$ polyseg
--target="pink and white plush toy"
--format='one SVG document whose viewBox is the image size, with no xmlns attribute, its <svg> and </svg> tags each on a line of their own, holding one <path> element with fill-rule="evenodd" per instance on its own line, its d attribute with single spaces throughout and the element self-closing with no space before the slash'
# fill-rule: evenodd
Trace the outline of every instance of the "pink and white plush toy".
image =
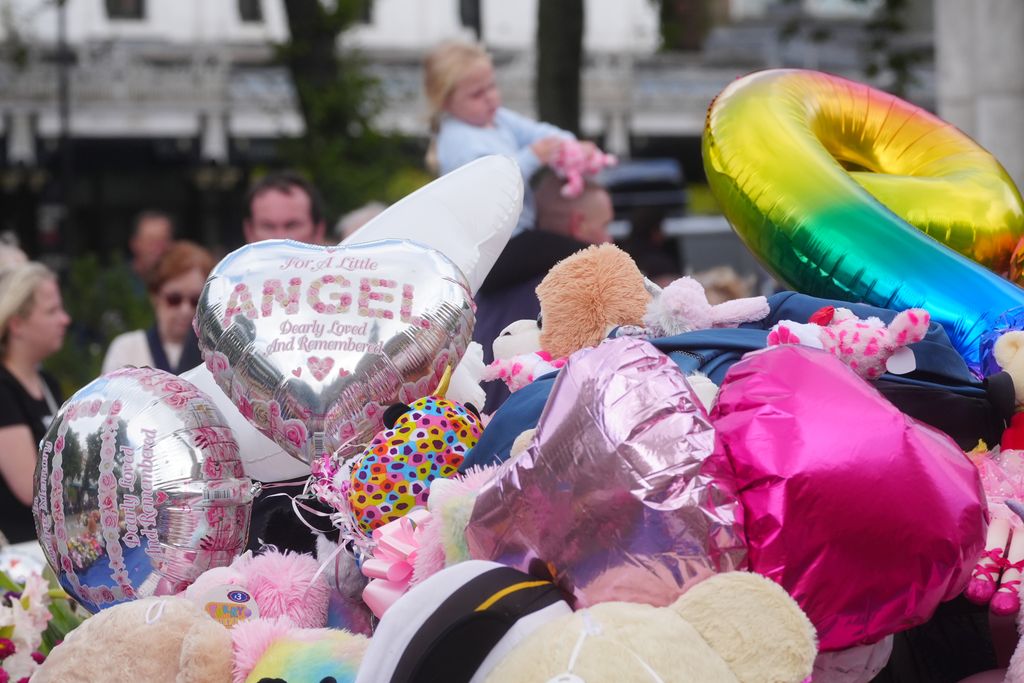
<svg viewBox="0 0 1024 683">
<path fill-rule="evenodd" d="M 505 327 L 493 343 L 494 361 L 485 368 L 482 379 L 486 381 L 502 380 L 513 393 L 526 386 L 539 377 L 561 368 L 565 362 L 564 358 L 553 358 L 550 353 L 541 350 L 540 339 L 540 329 L 536 320 L 519 320 Z"/>
<path fill-rule="evenodd" d="M 712 328 L 735 327 L 744 322 L 756 322 L 768 315 L 770 308 L 764 296 L 737 299 L 714 305 L 709 303 L 703 286 L 694 278 L 687 276 L 676 280 L 657 293 L 648 305 L 643 320 L 650 336 L 671 336 L 687 332 Z"/>
<path fill-rule="evenodd" d="M 585 177 L 595 175 L 605 168 L 616 164 L 617 160 L 615 156 L 604 153 L 595 147 L 589 154 L 586 147 L 576 140 L 566 139 L 562 143 L 550 165 L 555 172 L 567 181 L 561 191 L 562 196 L 569 198 L 579 197 L 585 187 Z"/>
<path fill-rule="evenodd" d="M 923 309 L 915 308 L 900 312 L 887 327 L 877 316 L 861 319 L 847 308 L 824 307 L 811 316 L 811 322 L 804 324 L 787 321 L 781 321 L 771 328 L 767 342 L 768 346 L 787 344 L 800 344 L 823 349 L 836 356 L 862 377 L 869 380 L 876 379 L 888 371 L 900 372 L 890 362 L 894 355 L 909 344 L 921 341 L 926 335 L 930 322 L 930 314 Z M 913 369 L 912 362 L 903 372 Z"/>
</svg>

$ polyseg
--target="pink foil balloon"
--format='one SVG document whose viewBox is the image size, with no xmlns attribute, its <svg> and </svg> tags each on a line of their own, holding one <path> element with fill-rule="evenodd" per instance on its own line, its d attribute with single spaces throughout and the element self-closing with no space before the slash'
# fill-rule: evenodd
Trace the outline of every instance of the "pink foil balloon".
<svg viewBox="0 0 1024 683">
<path fill-rule="evenodd" d="M 490 559 L 533 573 L 549 573 L 584 606 L 612 600 L 649 603 L 660 607 L 672 603 L 689 585 L 714 573 L 744 566 L 745 549 L 735 501 L 727 496 L 699 468 L 712 449 L 714 434 L 707 417 L 675 363 L 645 341 L 624 338 L 605 341 L 599 347 L 574 353 L 560 373 L 539 422 L 532 445 L 509 463 L 478 497 L 465 536 L 475 559 Z"/>
<path fill-rule="evenodd" d="M 796 346 L 782 346 L 748 355 L 728 372 L 711 415 L 718 435 L 714 454 L 705 463 L 704 474 L 711 474 L 736 494 L 743 506 L 750 569 L 774 579 L 793 596 L 817 627 L 823 652 L 869 643 L 928 620 L 940 603 L 962 592 L 985 539 L 984 499 L 976 469 L 949 437 L 906 416 L 840 361 L 822 351 Z"/>
</svg>

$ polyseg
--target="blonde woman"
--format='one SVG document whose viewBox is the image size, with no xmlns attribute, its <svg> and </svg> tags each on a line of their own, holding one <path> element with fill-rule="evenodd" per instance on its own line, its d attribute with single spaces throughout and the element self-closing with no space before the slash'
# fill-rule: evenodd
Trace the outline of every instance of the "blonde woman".
<svg viewBox="0 0 1024 683">
<path fill-rule="evenodd" d="M 70 319 L 64 308 L 55 275 L 42 264 L 27 262 L 8 267 L 0 272 L 0 531 L 13 543 L 31 540 L 35 535 L 31 504 L 33 496 L 33 478 L 39 443 L 61 403 L 59 389 L 53 378 L 40 369 L 41 362 L 61 348 Z"/>
<path fill-rule="evenodd" d="M 528 182 L 536 171 L 552 162 L 563 139 L 575 139 L 572 134 L 548 123 L 538 122 L 502 107 L 491 59 L 484 49 L 476 44 L 451 41 L 440 44 L 426 56 L 424 64 L 424 88 L 429 107 L 432 139 L 426 162 L 430 169 L 443 175 L 477 158 L 492 154 L 501 154 L 513 157 L 521 168 L 526 189 L 523 210 L 513 235 L 534 227 L 534 205 Z M 592 151 L 597 149 L 589 143 L 584 144 Z"/>
</svg>

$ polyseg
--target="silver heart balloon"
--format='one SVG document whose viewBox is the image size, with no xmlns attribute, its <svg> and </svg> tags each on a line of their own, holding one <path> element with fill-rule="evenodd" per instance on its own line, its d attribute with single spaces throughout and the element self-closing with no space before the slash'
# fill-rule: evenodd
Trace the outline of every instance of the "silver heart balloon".
<svg viewBox="0 0 1024 683">
<path fill-rule="evenodd" d="M 274 240 L 248 245 L 226 256 L 210 275 L 197 306 L 196 324 L 204 360 L 218 384 L 254 426 L 293 456 L 308 464 L 329 451 L 343 458 L 359 452 L 382 427 L 383 409 L 397 400 L 409 403 L 435 389 L 448 365 L 455 365 L 470 342 L 474 320 L 473 303 L 465 276 L 444 254 L 409 241 L 385 240 L 350 246 L 321 247 L 285 240 Z"/>
<path fill-rule="evenodd" d="M 192 384 L 168 373 L 150 368 L 124 368 L 96 379 L 74 395 L 59 410 L 42 441 L 35 476 L 34 516 L 41 547 L 64 589 L 91 612 L 139 597 L 176 594 L 209 568 L 229 565 L 245 548 L 254 490 L 252 482 L 244 476 L 235 438 L 212 401 Z"/>
</svg>

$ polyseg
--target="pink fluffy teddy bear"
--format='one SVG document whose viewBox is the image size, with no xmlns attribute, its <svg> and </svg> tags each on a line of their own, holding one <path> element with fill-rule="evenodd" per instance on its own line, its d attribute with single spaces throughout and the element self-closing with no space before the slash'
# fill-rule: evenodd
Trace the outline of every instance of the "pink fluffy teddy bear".
<svg viewBox="0 0 1024 683">
<path fill-rule="evenodd" d="M 615 156 L 606 154 L 595 148 L 589 155 L 584 147 L 579 141 L 568 139 L 563 141 L 550 165 L 555 172 L 567 181 L 561 190 L 562 197 L 573 198 L 580 196 L 585 186 L 584 176 L 594 176 L 606 167 L 615 165 L 617 160 Z"/>
<path fill-rule="evenodd" d="M 862 377 L 869 380 L 877 379 L 888 370 L 887 363 L 898 350 L 925 337 L 930 323 L 930 313 L 920 308 L 909 309 L 898 314 L 887 327 L 878 317 L 872 317 L 862 320 L 847 308 L 825 307 L 812 315 L 809 323 L 803 324 L 790 321 L 779 321 L 769 332 L 767 343 L 769 347 L 784 344 L 801 344 L 823 349 L 836 356 Z"/>
<path fill-rule="evenodd" d="M 310 555 L 281 552 L 271 550 L 255 556 L 248 552 L 238 557 L 229 566 L 209 569 L 199 576 L 182 594 L 202 607 L 207 596 L 218 588 L 235 587 L 249 592 L 261 618 L 285 617 L 295 626 L 303 628 L 320 628 L 326 624 L 330 590 L 325 578 L 319 574 L 319 562 Z"/>
</svg>

